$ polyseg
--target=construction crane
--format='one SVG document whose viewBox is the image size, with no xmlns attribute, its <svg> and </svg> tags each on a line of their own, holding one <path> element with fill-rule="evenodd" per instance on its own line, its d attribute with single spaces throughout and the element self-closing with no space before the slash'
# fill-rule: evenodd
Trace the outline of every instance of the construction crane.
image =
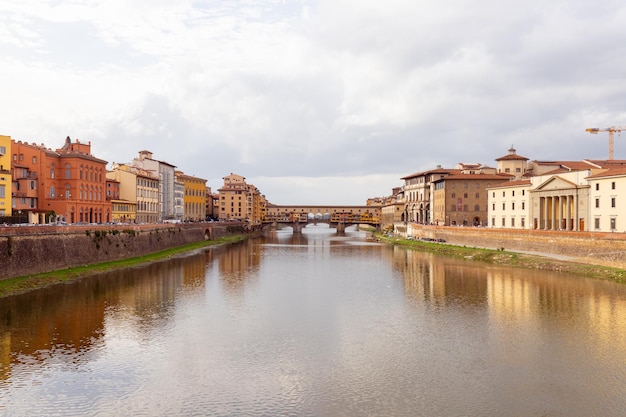
<svg viewBox="0 0 626 417">
<path fill-rule="evenodd" d="M 609 155 L 608 159 L 613 161 L 614 157 L 614 132 L 626 131 L 626 126 L 613 126 L 606 128 L 587 128 L 586 131 L 593 134 L 597 134 L 600 132 L 608 132 L 609 140 Z"/>
</svg>

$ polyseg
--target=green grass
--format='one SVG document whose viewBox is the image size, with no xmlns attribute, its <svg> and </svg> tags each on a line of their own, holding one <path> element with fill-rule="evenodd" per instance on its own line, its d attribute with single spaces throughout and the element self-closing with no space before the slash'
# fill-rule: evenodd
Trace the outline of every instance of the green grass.
<svg viewBox="0 0 626 417">
<path fill-rule="evenodd" d="M 626 285 L 626 270 L 618 268 L 564 261 L 551 258 L 534 255 L 490 249 L 452 245 L 391 237 L 387 237 L 381 234 L 376 234 L 377 239 L 382 242 L 405 247 L 410 249 L 439 254 L 451 257 L 502 265 L 506 265 L 525 268 L 538 269 L 561 272 L 587 277 L 608 280 Z"/>
<path fill-rule="evenodd" d="M 236 243 L 245 239 L 244 235 L 233 235 L 213 240 L 201 241 L 160 251 L 142 256 L 113 261 L 81 266 L 60 270 L 0 280 L 0 298 L 25 292 L 50 285 L 74 280 L 89 274 L 104 272 L 116 269 L 125 268 L 162 260 L 211 246 L 222 244 Z"/>
</svg>

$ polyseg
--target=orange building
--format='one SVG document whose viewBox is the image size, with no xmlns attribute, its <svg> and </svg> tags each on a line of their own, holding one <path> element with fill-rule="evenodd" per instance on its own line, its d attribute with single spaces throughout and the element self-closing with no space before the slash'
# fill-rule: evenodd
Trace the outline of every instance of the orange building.
<svg viewBox="0 0 626 417">
<path fill-rule="evenodd" d="M 111 221 L 111 203 L 106 198 L 106 162 L 91 155 L 91 143 L 80 143 L 77 139 L 73 144 L 68 136 L 63 147 L 54 151 L 42 145 L 24 143 L 20 141 L 12 141 L 12 167 L 15 174 L 13 190 L 16 210 L 23 210 L 29 213 L 31 222 L 44 222 L 44 216 L 54 214 L 58 219 L 73 223 L 79 222 L 96 223 Z"/>
<path fill-rule="evenodd" d="M 91 143 L 82 143 L 77 140 L 73 143 L 68 136 L 63 147 L 54 151 L 46 151 L 45 156 L 43 176 L 45 185 L 44 209 L 63 216 L 68 223 L 98 223 L 111 221 L 111 202 L 106 200 L 106 168 L 107 162 L 91 155 Z"/>
</svg>

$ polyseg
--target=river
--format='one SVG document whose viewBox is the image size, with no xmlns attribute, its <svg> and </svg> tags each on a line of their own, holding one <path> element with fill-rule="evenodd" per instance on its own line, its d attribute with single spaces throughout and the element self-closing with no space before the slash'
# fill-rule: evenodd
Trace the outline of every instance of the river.
<svg viewBox="0 0 626 417">
<path fill-rule="evenodd" d="M 292 235 L 288 229 L 269 233 L 265 237 L 140 267 L 98 275 L 0 300 L 0 415 L 7 416 L 619 416 L 626 415 L 626 286 L 552 272 L 489 265 L 382 245 L 368 240 L 365 233 L 349 230 L 340 237 L 323 225 L 307 227 L 302 235 Z"/>
</svg>

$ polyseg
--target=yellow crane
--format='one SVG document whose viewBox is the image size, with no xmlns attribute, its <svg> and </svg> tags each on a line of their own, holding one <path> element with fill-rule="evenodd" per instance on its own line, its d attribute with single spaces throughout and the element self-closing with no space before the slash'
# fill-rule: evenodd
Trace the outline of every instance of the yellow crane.
<svg viewBox="0 0 626 417">
<path fill-rule="evenodd" d="M 600 132 L 608 132 L 609 140 L 609 155 L 608 159 L 613 161 L 614 157 L 614 132 L 620 132 L 626 130 L 626 126 L 614 126 L 606 128 L 587 128 L 586 131 L 593 134 L 597 134 Z"/>
</svg>

